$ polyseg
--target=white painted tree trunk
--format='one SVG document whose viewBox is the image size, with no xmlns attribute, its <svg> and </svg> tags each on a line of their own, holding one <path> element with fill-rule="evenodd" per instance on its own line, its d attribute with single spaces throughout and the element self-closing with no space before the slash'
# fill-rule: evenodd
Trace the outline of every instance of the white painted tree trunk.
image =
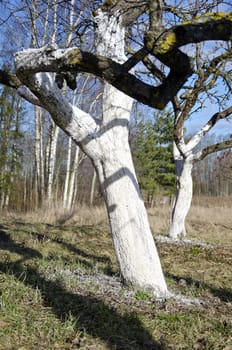
<svg viewBox="0 0 232 350">
<path fill-rule="evenodd" d="M 99 179 L 102 190 L 104 194 L 116 253 L 122 275 L 125 281 L 142 288 L 152 289 L 157 296 L 164 296 L 167 292 L 167 287 L 164 278 L 159 258 L 150 228 L 146 211 L 139 188 L 133 164 L 128 138 L 129 132 L 128 128 L 131 110 L 133 102 L 131 98 L 116 89 L 109 84 L 105 84 L 103 96 L 103 105 L 102 134 L 99 141 L 102 154 L 99 160 L 93 159 Z M 112 58 L 120 62 L 125 61 L 124 48 L 124 29 L 121 27 L 119 18 L 100 12 L 96 19 L 98 28 L 96 42 L 98 53 Z"/>
<path fill-rule="evenodd" d="M 176 167 L 176 182 L 177 180 L 176 188 L 176 192 L 173 204 L 170 220 L 169 232 L 169 236 L 174 239 L 178 239 L 186 236 L 185 220 L 190 208 L 192 199 L 192 186 L 193 188 L 192 179 L 192 174 L 193 160 L 191 156 L 184 159 L 183 157 L 179 156 L 178 159 L 175 159 Z"/>
<path fill-rule="evenodd" d="M 147 215 L 138 185 L 128 143 L 126 138 L 121 138 L 119 142 L 117 137 L 114 137 L 108 145 L 108 150 L 105 150 L 104 155 L 100 161 L 95 162 L 96 169 L 99 176 L 100 183 L 104 194 L 116 253 L 123 279 L 127 282 L 132 284 L 140 288 L 145 288 L 154 291 L 156 295 L 163 296 L 167 294 L 167 289 L 155 244 L 150 229 Z"/>
<path fill-rule="evenodd" d="M 104 195 L 116 253 L 124 280 L 141 288 L 150 288 L 156 295 L 164 297 L 168 294 L 167 288 L 157 252 L 149 225 L 146 211 L 140 193 L 132 161 L 128 139 L 128 127 L 132 101 L 129 97 L 107 84 L 105 88 L 103 99 L 103 119 L 100 128 L 90 115 L 67 103 L 58 90 L 53 88 L 53 82 L 49 87 L 49 75 L 36 76 L 36 90 L 33 90 L 34 80 L 29 81 L 29 86 L 36 94 L 60 126 L 80 144 L 83 150 L 92 160 L 96 169 Z"/>
<path fill-rule="evenodd" d="M 218 151 L 220 149 L 226 149 L 231 147 L 231 142 L 222 143 L 201 149 L 201 147 L 198 151 L 197 146 L 199 145 L 205 134 L 207 134 L 218 121 L 219 120 L 228 117 L 232 111 L 230 107 L 219 113 L 214 114 L 200 130 L 186 143 L 183 136 L 184 132 L 184 118 L 181 126 L 178 126 L 179 130 L 178 135 L 179 133 L 178 148 L 177 145 L 177 140 L 174 142 L 173 153 L 176 165 L 176 177 L 177 181 L 176 188 L 176 193 L 170 218 L 169 235 L 171 238 L 176 239 L 186 236 L 185 220 L 191 206 L 193 192 L 192 175 L 192 170 L 194 162 L 201 160 L 210 153 Z M 177 121 L 180 115 L 176 115 Z"/>
</svg>

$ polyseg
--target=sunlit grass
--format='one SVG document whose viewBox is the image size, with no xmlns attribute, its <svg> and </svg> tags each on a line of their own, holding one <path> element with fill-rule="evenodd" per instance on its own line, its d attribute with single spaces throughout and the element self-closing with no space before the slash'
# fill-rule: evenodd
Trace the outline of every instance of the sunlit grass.
<svg viewBox="0 0 232 350">
<path fill-rule="evenodd" d="M 109 349 L 136 350 L 147 349 L 176 350 L 180 349 L 193 350 L 201 349 L 228 350 L 232 348 L 232 283 L 231 264 L 232 252 L 228 245 L 232 238 L 231 233 L 224 236 L 221 216 L 213 215 L 213 205 L 206 208 L 211 211 L 208 221 L 198 207 L 193 208 L 188 220 L 190 238 L 196 238 L 210 244 L 205 246 L 199 243 L 185 244 L 157 243 L 158 249 L 168 286 L 177 295 L 182 295 L 190 299 L 197 298 L 197 302 L 186 304 L 179 299 L 170 299 L 163 301 L 158 301 L 148 292 L 136 289 L 134 291 L 120 284 L 120 276 L 106 219 L 104 208 L 98 209 L 97 215 L 93 214 L 93 223 L 86 212 L 87 225 L 83 223 L 83 216 L 79 223 L 77 214 L 64 224 L 47 222 L 26 217 L 11 215 L 2 219 L 0 225 L 0 350 L 81 349 L 105 350 Z M 161 208 L 157 217 L 152 211 L 150 217 L 155 235 L 165 231 L 164 214 L 168 215 L 168 208 Z M 231 217 L 226 217 L 224 221 L 226 227 L 230 225 Z M 212 236 L 207 230 L 212 226 Z M 229 215 L 225 207 L 224 215 Z"/>
</svg>

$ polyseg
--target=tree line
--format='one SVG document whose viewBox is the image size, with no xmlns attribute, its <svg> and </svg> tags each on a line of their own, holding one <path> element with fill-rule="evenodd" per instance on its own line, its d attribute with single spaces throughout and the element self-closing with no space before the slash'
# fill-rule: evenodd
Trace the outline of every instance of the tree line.
<svg viewBox="0 0 232 350">
<path fill-rule="evenodd" d="M 43 143 L 43 147 L 40 154 L 43 172 L 37 173 L 38 156 L 36 152 L 36 133 L 35 116 L 30 117 L 35 111 L 28 110 L 24 100 L 8 87 L 2 87 L 0 94 L 1 122 L 1 156 L 0 160 L 1 178 L 1 209 L 20 211 L 31 211 L 49 205 L 49 199 L 47 194 L 48 180 L 48 167 L 49 145 L 53 126 L 48 122 L 49 116 L 44 115 L 40 126 Z M 174 116 L 170 111 L 152 114 L 147 117 L 140 111 L 131 123 L 129 138 L 138 179 L 145 203 L 147 207 L 154 207 L 163 200 L 170 204 L 172 198 L 175 192 L 176 179 L 173 152 L 173 130 Z M 78 204 L 95 205 L 101 204 L 103 200 L 94 168 L 91 162 L 75 144 L 60 129 L 54 156 L 54 172 L 50 192 L 50 205 L 62 206 L 66 209 L 71 210 Z M 230 196 L 232 192 L 232 177 L 230 173 L 232 165 L 231 149 L 224 151 L 215 152 L 194 165 L 193 170 L 193 193 L 198 195 L 221 196 Z M 232 137 L 227 135 L 223 138 L 220 134 L 214 134 L 203 141 L 206 146 L 220 143 L 223 139 Z M 43 194 L 39 201 L 40 183 L 44 183 Z"/>
</svg>

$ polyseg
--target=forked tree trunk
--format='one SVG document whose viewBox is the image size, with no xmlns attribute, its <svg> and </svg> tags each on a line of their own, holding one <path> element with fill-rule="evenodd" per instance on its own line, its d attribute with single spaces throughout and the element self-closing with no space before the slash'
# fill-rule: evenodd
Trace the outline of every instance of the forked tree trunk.
<svg viewBox="0 0 232 350">
<path fill-rule="evenodd" d="M 176 175 L 177 181 L 175 198 L 173 204 L 171 216 L 170 218 L 169 235 L 171 238 L 176 239 L 186 236 L 185 220 L 190 208 L 192 199 L 192 174 L 193 160 L 188 158 L 184 159 L 180 159 L 176 160 Z"/>
</svg>

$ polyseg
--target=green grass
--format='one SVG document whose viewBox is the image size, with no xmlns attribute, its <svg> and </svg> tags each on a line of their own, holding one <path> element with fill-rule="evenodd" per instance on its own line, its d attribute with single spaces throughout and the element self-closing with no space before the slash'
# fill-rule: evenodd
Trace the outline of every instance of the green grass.
<svg viewBox="0 0 232 350">
<path fill-rule="evenodd" d="M 32 224 L 15 220 L 8 220 L 0 224 L 0 350 L 83 349 L 120 349 L 125 350 L 148 349 L 173 350 L 184 349 L 227 350 L 232 349 L 232 290 L 231 263 L 232 253 L 227 246 L 176 245 L 168 243 L 158 243 L 158 247 L 169 288 L 189 298 L 199 298 L 203 303 L 184 304 L 178 300 L 172 299 L 161 301 L 155 300 L 150 293 L 139 290 L 132 290 L 119 284 L 120 273 L 117 266 L 110 235 L 107 228 L 102 226 L 54 225 Z"/>
</svg>

